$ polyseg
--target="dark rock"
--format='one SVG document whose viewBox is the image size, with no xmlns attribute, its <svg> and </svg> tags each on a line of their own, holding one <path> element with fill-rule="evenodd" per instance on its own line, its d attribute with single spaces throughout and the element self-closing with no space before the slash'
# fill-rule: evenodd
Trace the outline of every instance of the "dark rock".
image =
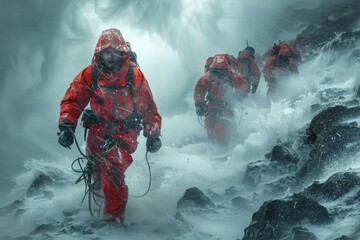
<svg viewBox="0 0 360 240">
<path fill-rule="evenodd" d="M 286 194 L 290 189 L 293 193 L 301 187 L 298 183 L 296 176 L 292 175 L 288 176 L 286 176 L 270 183 L 265 184 L 266 187 L 265 192 L 267 195 L 272 196 L 277 196 Z"/>
<path fill-rule="evenodd" d="M 344 16 L 340 16 L 337 18 L 328 18 L 328 16 L 334 16 L 339 13 L 339 9 L 336 10 L 336 12 L 330 13 L 324 16 L 324 18 L 321 24 L 311 24 L 301 33 L 307 38 L 307 44 L 314 48 L 319 48 L 323 46 L 331 40 L 335 38 L 337 32 L 345 32 L 343 37 L 342 35 L 340 38 L 341 39 L 330 44 L 330 48 L 334 50 L 344 50 L 344 48 L 350 48 L 355 41 L 357 37 L 357 33 L 352 31 L 351 29 L 357 18 L 357 14 L 355 13 Z M 346 6 L 347 8 L 349 3 L 347 3 Z"/>
<path fill-rule="evenodd" d="M 351 205 L 351 204 L 360 203 L 360 191 L 356 191 L 358 192 L 354 195 L 356 196 L 350 197 L 350 198 L 346 200 L 346 204 Z"/>
<path fill-rule="evenodd" d="M 314 104 L 312 104 L 311 107 L 311 113 L 314 113 L 318 111 L 322 108 L 322 105 L 318 103 Z"/>
<path fill-rule="evenodd" d="M 178 200 L 177 205 L 177 209 L 191 208 L 195 207 L 196 208 L 214 208 L 215 206 L 211 199 L 206 196 L 201 190 L 196 187 L 191 188 L 187 189 L 186 190 L 183 196 Z"/>
<path fill-rule="evenodd" d="M 311 130 L 310 125 L 308 125 L 300 136 L 302 140 L 302 143 L 305 145 L 312 145 L 316 142 L 316 138 L 317 138 L 316 134 Z"/>
<path fill-rule="evenodd" d="M 7 214 L 11 212 L 15 209 L 20 207 L 23 206 L 24 202 L 20 200 L 15 200 L 15 201 L 8 205 L 1 208 L 0 209 L 0 216 L 6 215 Z"/>
<path fill-rule="evenodd" d="M 356 42 L 360 39 L 360 31 L 356 31 L 350 30 L 348 31 L 346 31 L 341 34 L 340 38 L 334 41 L 330 44 L 330 49 L 338 51 L 342 51 L 357 47 L 356 46 Z"/>
<path fill-rule="evenodd" d="M 296 177 L 303 182 L 305 180 L 312 181 L 318 177 L 322 177 L 326 173 L 336 170 L 341 171 L 354 161 L 355 161 L 354 157 L 357 154 L 360 147 L 360 128 L 349 126 L 337 126 L 333 127 L 328 127 L 319 134 L 313 149 L 309 155 L 309 160 L 305 162 L 301 169 L 297 172 Z"/>
<path fill-rule="evenodd" d="M 314 200 L 307 198 L 298 194 L 294 194 L 293 196 L 283 199 L 267 201 L 262 205 L 258 211 L 253 214 L 251 223 L 244 231 L 244 235 L 243 240 L 277 240 L 286 236 L 286 233 L 290 231 L 292 227 L 303 223 L 318 224 L 322 224 L 329 223 L 331 219 L 328 213 L 327 209 Z"/>
<path fill-rule="evenodd" d="M 85 227 L 83 226 L 85 225 L 79 224 L 73 224 L 67 227 L 69 228 L 67 229 L 69 233 L 79 233 L 83 232 Z"/>
<path fill-rule="evenodd" d="M 35 179 L 29 188 L 26 194 L 27 197 L 32 197 L 38 195 L 42 195 L 49 196 L 48 193 L 45 192 L 45 194 L 44 195 L 44 190 L 46 190 L 47 185 L 48 186 L 52 186 L 54 182 L 50 177 L 42 174 Z"/>
<path fill-rule="evenodd" d="M 288 14 L 284 19 L 287 19 L 286 23 L 281 20 L 282 28 L 287 29 L 290 31 L 294 31 L 294 29 L 305 29 L 301 33 L 305 38 L 306 36 L 308 46 L 312 49 L 317 49 L 322 47 L 335 37 L 339 33 L 346 31 L 350 31 L 356 24 L 358 20 L 359 5 L 357 0 L 347 0 L 340 4 L 336 1 L 325 1 L 315 8 L 299 8 L 289 9 Z"/>
<path fill-rule="evenodd" d="M 350 65 L 356 64 L 360 63 L 360 49 L 355 49 L 349 56 L 348 58 L 349 64 Z"/>
<path fill-rule="evenodd" d="M 56 231 L 56 227 L 54 225 L 50 224 L 42 224 L 38 226 L 33 231 L 29 233 L 29 235 L 42 234 L 40 233 L 52 232 Z"/>
<path fill-rule="evenodd" d="M 358 99 L 354 99 L 349 101 L 344 102 L 345 105 L 349 107 L 354 107 L 359 106 L 360 103 Z"/>
<path fill-rule="evenodd" d="M 247 183 L 255 186 L 261 183 L 266 182 L 272 179 L 273 172 L 269 161 L 262 160 L 258 160 L 258 161 L 250 163 L 246 166 L 245 179 L 244 181 Z"/>
<path fill-rule="evenodd" d="M 325 45 L 325 44 L 336 36 L 334 32 L 322 27 L 318 25 L 312 24 L 310 24 L 301 34 L 306 37 L 308 45 L 313 48 L 320 48 Z"/>
<path fill-rule="evenodd" d="M 338 102 L 342 101 L 348 97 L 353 96 L 353 89 L 335 88 L 328 88 L 319 92 L 321 102 L 324 103 L 334 102 Z"/>
<path fill-rule="evenodd" d="M 95 233 L 95 231 L 93 229 L 89 228 L 90 229 L 85 229 L 83 232 L 83 234 L 87 235 L 91 235 Z"/>
<path fill-rule="evenodd" d="M 315 182 L 304 190 L 303 194 L 308 197 L 319 201 L 320 199 L 335 200 L 340 198 L 355 188 L 360 186 L 360 177 L 354 172 L 348 172 L 342 173 L 338 172 L 340 173 L 336 173 L 330 177 L 323 183 Z"/>
<path fill-rule="evenodd" d="M 315 135 L 318 135 L 324 128 L 334 126 L 341 123 L 343 121 L 350 118 L 354 118 L 359 115 L 360 109 L 359 107 L 353 108 L 349 108 L 345 106 L 341 105 L 337 105 L 337 106 L 327 108 L 319 113 L 312 119 L 310 123 L 310 127 L 312 131 Z"/>
<path fill-rule="evenodd" d="M 244 181 L 249 184 L 254 186 L 258 185 L 262 183 L 272 182 L 273 180 L 285 175 L 296 172 L 297 170 L 297 165 L 294 163 L 283 164 L 285 163 L 275 161 L 271 162 L 263 160 L 256 161 L 258 162 L 249 163 L 246 167 L 245 177 Z M 281 160 L 286 161 L 287 159 L 282 158 Z"/>
<path fill-rule="evenodd" d="M 295 164 L 299 162 L 299 158 L 297 157 L 295 152 L 288 148 L 283 145 L 277 145 L 275 146 L 274 146 L 271 153 L 271 157 L 270 161 L 273 162 L 275 161 L 279 163 L 287 165 L 288 164 Z"/>
<path fill-rule="evenodd" d="M 348 237 L 349 236 L 344 235 L 340 237 L 339 237 L 333 240 L 356 240 Z"/>
<path fill-rule="evenodd" d="M 78 214 L 80 210 L 78 209 L 66 209 L 62 211 L 64 216 L 67 217 L 72 216 Z"/>
<path fill-rule="evenodd" d="M 214 203 L 199 189 L 197 187 L 193 187 L 186 190 L 183 196 L 178 200 L 177 205 L 177 211 L 175 217 L 177 224 L 177 229 L 183 234 L 190 232 L 192 227 L 191 223 L 187 220 L 189 215 L 204 216 L 202 215 L 211 212 L 215 207 Z"/>
<path fill-rule="evenodd" d="M 317 240 L 317 237 L 311 232 L 309 232 L 309 230 L 305 228 L 299 227 L 295 227 L 294 229 L 293 227 L 292 233 L 291 240 Z"/>
</svg>

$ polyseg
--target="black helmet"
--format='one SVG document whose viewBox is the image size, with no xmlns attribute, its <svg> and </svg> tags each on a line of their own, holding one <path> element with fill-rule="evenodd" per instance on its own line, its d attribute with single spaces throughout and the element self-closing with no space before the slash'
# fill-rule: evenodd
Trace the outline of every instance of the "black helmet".
<svg viewBox="0 0 360 240">
<path fill-rule="evenodd" d="M 131 46 L 130 42 L 126 42 L 126 44 L 128 48 L 129 51 L 131 51 Z"/>
<path fill-rule="evenodd" d="M 249 46 L 248 45 L 245 49 L 246 51 L 247 49 L 254 58 L 255 55 L 255 49 L 253 47 Z"/>
</svg>

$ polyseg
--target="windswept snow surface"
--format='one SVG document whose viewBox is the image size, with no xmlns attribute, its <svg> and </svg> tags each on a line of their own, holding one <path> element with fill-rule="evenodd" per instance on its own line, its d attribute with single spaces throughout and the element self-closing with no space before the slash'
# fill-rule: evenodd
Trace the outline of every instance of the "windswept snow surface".
<svg viewBox="0 0 360 240">
<path fill-rule="evenodd" d="M 58 26 L 58 33 L 49 32 L 50 37 L 58 40 L 45 39 L 46 44 L 30 50 L 29 45 L 38 41 L 31 39 L 32 34 L 26 34 L 18 49 L 13 48 L 19 59 L 10 57 L 12 69 L 5 70 L 1 112 L 7 114 L 0 129 L 13 143 L 10 150 L 3 149 L 2 172 L 6 177 L 5 182 L 13 181 L 11 192 L 4 190 L 3 205 L 8 204 L 15 200 L 23 200 L 22 210 L 0 216 L 0 236 L 18 237 L 27 235 L 42 224 L 51 224 L 55 230 L 42 234 L 32 233 L 33 239 L 45 239 L 50 236 L 54 239 L 216 239 L 241 239 L 253 213 L 259 208 L 266 196 L 259 194 L 258 199 L 254 198 L 262 187 L 251 188 L 244 181 L 246 165 L 260 159 L 273 148 L 279 139 L 293 139 L 298 130 L 313 118 L 310 106 L 318 101 L 318 92 L 328 87 L 354 89 L 360 80 L 359 64 L 349 64 L 348 57 L 353 49 L 344 50 L 340 53 L 325 47 L 316 51 L 316 55 L 299 66 L 300 75 L 290 78 L 286 86 L 287 97 L 277 102 L 268 102 L 266 98 L 266 84 L 262 76 L 257 94 L 248 96 L 237 108 L 238 124 L 235 147 L 230 158 L 223 160 L 213 158 L 208 150 L 205 128 L 199 122 L 193 105 L 192 92 L 196 82 L 201 75 L 206 58 L 216 53 L 225 52 L 235 55 L 243 48 L 246 38 L 261 54 L 279 37 L 285 40 L 292 39 L 302 30 L 301 26 L 293 30 L 283 29 L 278 20 L 290 5 L 301 5 L 295 1 L 267 3 L 260 1 L 203 1 L 155 1 L 110 1 L 86 1 L 82 7 L 73 2 L 66 2 L 56 23 L 42 22 L 36 7 L 43 8 L 47 1 L 34 1 L 35 5 L 31 7 L 24 0 L 8 5 L 10 11 L 22 8 L 21 21 L 33 18 L 35 31 L 52 24 Z M 122 29 L 124 37 L 132 43 L 133 50 L 137 52 L 139 63 L 148 79 L 163 118 L 162 140 L 164 145 L 158 153 L 149 154 L 152 184 L 150 192 L 143 198 L 130 197 L 126 211 L 126 228 L 115 224 L 103 224 L 90 216 L 86 202 L 81 203 L 84 193 L 84 183 L 74 184 L 79 175 L 71 170 L 71 163 L 79 155 L 75 147 L 70 151 L 57 146 L 56 121 L 60 99 L 74 76 L 90 61 L 93 47 L 101 30 L 110 27 Z M 187 189 L 195 186 L 202 190 L 217 205 L 214 209 L 186 219 L 191 227 L 184 226 L 175 218 L 177 202 Z M 145 139 L 140 135 L 138 151 L 133 155 L 134 161 L 125 174 L 131 195 L 141 195 L 146 191 L 149 180 L 149 174 L 145 160 Z M 357 211 L 345 219 L 324 228 L 308 227 L 321 239 L 328 239 L 340 233 L 347 234 L 348 229 L 356 229 L 359 212 Z M 31 183 L 39 174 L 46 174 L 56 182 L 46 189 L 49 195 L 24 197 Z M 12 109 L 18 107 L 13 100 L 26 95 L 40 84 L 39 96 L 30 95 L 29 104 L 35 111 L 25 111 L 24 122 L 19 122 L 18 116 Z M 17 151 L 13 144 L 19 139 L 19 145 L 23 142 L 36 145 L 34 156 L 30 149 L 20 149 L 15 163 L 8 163 L 6 159 L 11 157 L 10 151 Z M 235 195 L 248 199 L 257 199 L 244 208 L 235 207 L 231 200 Z M 22 69 L 25 63 L 20 56 L 33 61 L 30 69 Z M 8 78 L 11 73 L 16 84 L 21 86 L 20 91 Z M 83 133 L 79 126 L 76 136 L 81 141 Z M 50 49 L 54 54 L 54 59 L 43 53 Z M 71 216 L 64 216 L 64 210 L 77 212 Z M 10 173 L 5 173 L 7 164 L 12 165 Z M 77 14 L 83 14 L 80 23 L 75 18 Z M 45 102 L 45 114 L 38 102 Z M 46 113 L 52 116 L 44 118 L 48 123 L 41 124 Z M 161 19 L 153 12 L 162 11 Z M 302 3 L 306 7 L 314 6 L 309 2 Z M 32 58 L 22 55 L 27 53 L 32 54 Z M 34 81 L 38 78 L 43 79 L 41 83 Z M 253 12 L 244 11 L 245 6 Z M 50 150 L 57 154 L 46 154 Z M 38 130 L 45 126 L 45 132 Z M 14 32 L 11 37 L 19 37 Z M 128 10 L 126 14 L 121 5 Z M 57 42 L 57 51 L 53 45 Z M 21 172 L 15 171 L 21 166 Z M 20 109 L 27 109 L 22 104 Z M 6 32 L 4 25 L 0 28 Z"/>
</svg>

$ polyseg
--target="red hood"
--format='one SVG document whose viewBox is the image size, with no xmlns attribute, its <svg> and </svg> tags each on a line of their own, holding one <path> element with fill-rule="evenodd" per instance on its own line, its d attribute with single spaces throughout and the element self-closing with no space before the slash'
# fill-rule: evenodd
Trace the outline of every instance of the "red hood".
<svg viewBox="0 0 360 240">
<path fill-rule="evenodd" d="M 209 68 L 213 60 L 213 57 L 208 57 L 210 58 L 207 58 L 204 69 L 204 73 L 205 72 L 209 71 Z"/>
<path fill-rule="evenodd" d="M 228 61 L 227 54 L 218 54 L 216 55 L 215 55 L 212 62 L 210 66 L 210 70 L 213 69 L 226 69 L 230 71 L 232 70 L 232 66 L 230 65 Z"/>
<path fill-rule="evenodd" d="M 127 53 L 128 56 L 128 48 L 124 39 L 120 31 L 120 30 L 113 28 L 109 29 L 103 30 L 100 36 L 96 45 L 94 53 L 95 55 L 107 48 L 111 47 L 118 51 Z"/>
</svg>

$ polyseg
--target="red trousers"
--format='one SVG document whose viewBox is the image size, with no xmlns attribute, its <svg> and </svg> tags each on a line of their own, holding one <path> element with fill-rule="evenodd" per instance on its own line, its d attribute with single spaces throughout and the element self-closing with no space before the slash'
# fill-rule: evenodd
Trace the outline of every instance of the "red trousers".
<svg viewBox="0 0 360 240">
<path fill-rule="evenodd" d="M 104 195 L 105 208 L 104 209 L 104 214 L 109 216 L 111 220 L 112 219 L 118 218 L 122 223 L 125 218 L 125 210 L 128 198 L 128 188 L 125 182 L 125 171 L 132 161 L 132 157 L 128 152 L 121 148 L 115 147 L 107 154 L 103 161 L 102 161 L 96 165 L 100 172 L 101 182 L 102 188 Z"/>
<path fill-rule="evenodd" d="M 124 130 L 120 128 L 114 132 L 112 132 L 112 138 L 118 141 L 117 145 L 107 150 L 101 148 L 109 137 L 109 127 L 104 123 L 97 124 L 89 129 L 89 134 L 87 138 L 87 144 L 86 148 L 89 155 L 96 157 L 95 170 L 100 174 L 102 190 L 104 194 L 104 200 L 105 206 L 104 211 L 104 215 L 110 218 L 110 220 L 114 220 L 119 219 L 122 223 L 125 218 L 125 210 L 128 198 L 128 188 L 125 182 L 125 170 L 129 167 L 133 160 L 130 154 L 136 150 L 138 132 L 134 129 L 124 131 Z M 113 130 L 117 128 L 112 128 Z"/>
<path fill-rule="evenodd" d="M 231 137 L 236 131 L 236 126 L 233 112 L 220 112 L 212 113 L 206 117 L 205 121 L 205 125 L 207 130 L 208 139 L 210 146 L 215 152 L 224 153 L 228 152 L 230 150 L 231 142 Z"/>
</svg>

